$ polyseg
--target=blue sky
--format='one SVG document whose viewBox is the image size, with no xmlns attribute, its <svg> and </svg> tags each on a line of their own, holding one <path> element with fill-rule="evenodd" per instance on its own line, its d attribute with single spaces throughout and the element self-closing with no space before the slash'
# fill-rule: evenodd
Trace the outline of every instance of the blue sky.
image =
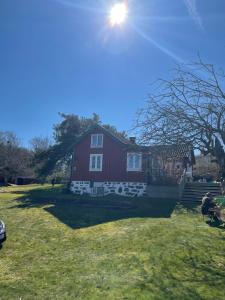
<svg viewBox="0 0 225 300">
<path fill-rule="evenodd" d="M 203 59 L 225 69 L 225 0 L 213 0 L 128 0 L 129 15 L 127 21 L 122 26 L 109 27 L 107 20 L 109 10 L 115 1 L 101 0 L 0 0 L 0 131 L 10 130 L 16 132 L 25 146 L 33 136 L 51 136 L 53 124 L 60 120 L 57 112 L 72 113 L 88 117 L 94 112 L 100 115 L 103 122 L 114 125 L 120 130 L 127 130 L 131 128 L 137 109 L 143 106 L 151 89 L 150 84 L 160 77 L 168 78 L 171 70 L 177 62 L 186 62 L 195 60 L 199 51 Z"/>
</svg>

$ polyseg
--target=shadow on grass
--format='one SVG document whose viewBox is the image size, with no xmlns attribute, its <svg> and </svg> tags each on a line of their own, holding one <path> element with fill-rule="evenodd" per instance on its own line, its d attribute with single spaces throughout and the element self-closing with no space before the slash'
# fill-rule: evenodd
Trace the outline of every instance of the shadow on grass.
<svg viewBox="0 0 225 300">
<path fill-rule="evenodd" d="M 193 201 L 187 202 L 189 201 L 181 201 L 183 202 L 178 202 L 177 208 L 178 207 L 182 208 L 180 209 L 185 209 L 185 210 L 190 212 L 193 213 L 200 213 L 200 207 L 201 203 L 199 202 Z"/>
<path fill-rule="evenodd" d="M 18 208 L 25 209 L 37 207 L 42 208 L 54 216 L 60 221 L 74 229 L 82 228 L 117 220 L 131 218 L 170 218 L 177 204 L 176 200 L 170 199 L 151 199 L 146 197 L 134 198 L 128 198 L 120 196 L 111 195 L 102 197 L 79 196 L 71 194 L 62 194 L 61 189 L 57 187 L 53 188 L 37 188 L 22 192 L 20 191 L 11 192 L 20 195 L 16 200 L 19 204 L 10 208 Z"/>
<path fill-rule="evenodd" d="M 222 230 L 225 230 L 224 224 L 225 226 L 225 224 L 218 221 L 215 221 L 207 220 L 206 223 L 207 224 L 211 227 L 215 227 Z"/>
</svg>

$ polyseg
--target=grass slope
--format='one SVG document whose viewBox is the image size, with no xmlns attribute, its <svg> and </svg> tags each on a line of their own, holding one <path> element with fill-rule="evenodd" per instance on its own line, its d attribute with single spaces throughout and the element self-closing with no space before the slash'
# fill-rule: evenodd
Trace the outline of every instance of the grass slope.
<svg viewBox="0 0 225 300">
<path fill-rule="evenodd" d="M 225 281 L 225 230 L 208 226 L 197 212 L 175 206 L 174 201 L 155 201 L 143 198 L 131 199 L 116 197 L 107 197 L 103 199 L 79 197 L 71 195 L 62 195 L 58 187 L 53 189 L 49 186 L 29 186 L 4 188 L 5 193 L 0 193 L 0 218 L 4 219 L 7 226 L 8 239 L 0 251 L 0 299 L 110 299 L 206 299 L 224 299 Z"/>
</svg>

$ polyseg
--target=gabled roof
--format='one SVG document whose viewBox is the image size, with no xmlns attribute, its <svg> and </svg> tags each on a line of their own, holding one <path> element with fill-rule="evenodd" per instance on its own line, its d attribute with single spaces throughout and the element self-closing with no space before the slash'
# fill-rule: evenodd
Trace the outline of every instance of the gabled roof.
<svg viewBox="0 0 225 300">
<path fill-rule="evenodd" d="M 75 145 L 81 142 L 86 136 L 90 134 L 96 129 L 100 129 L 105 134 L 113 138 L 115 141 L 120 143 L 124 145 L 133 145 L 130 141 L 129 139 L 124 138 L 121 136 L 117 135 L 111 131 L 96 123 L 92 126 L 79 138 L 75 144 Z"/>
<path fill-rule="evenodd" d="M 163 158 L 169 158 L 173 159 L 178 158 L 178 159 L 183 158 L 185 157 L 190 158 L 190 155 L 193 155 L 193 150 L 191 145 L 189 144 L 182 144 L 178 145 L 157 145 L 149 146 L 149 151 L 154 155 L 159 155 L 163 157 Z"/>
</svg>

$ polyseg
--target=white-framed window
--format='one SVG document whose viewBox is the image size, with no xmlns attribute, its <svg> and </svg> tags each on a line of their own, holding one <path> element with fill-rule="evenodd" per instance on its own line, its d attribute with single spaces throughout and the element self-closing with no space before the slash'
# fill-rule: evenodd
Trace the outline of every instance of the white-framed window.
<svg viewBox="0 0 225 300">
<path fill-rule="evenodd" d="M 90 154 L 89 170 L 90 171 L 102 171 L 102 170 L 103 154 Z"/>
<path fill-rule="evenodd" d="M 92 134 L 91 137 L 91 148 L 102 148 L 103 146 L 103 134 Z"/>
<path fill-rule="evenodd" d="M 140 153 L 127 153 L 127 171 L 142 171 L 142 154 Z"/>
</svg>

